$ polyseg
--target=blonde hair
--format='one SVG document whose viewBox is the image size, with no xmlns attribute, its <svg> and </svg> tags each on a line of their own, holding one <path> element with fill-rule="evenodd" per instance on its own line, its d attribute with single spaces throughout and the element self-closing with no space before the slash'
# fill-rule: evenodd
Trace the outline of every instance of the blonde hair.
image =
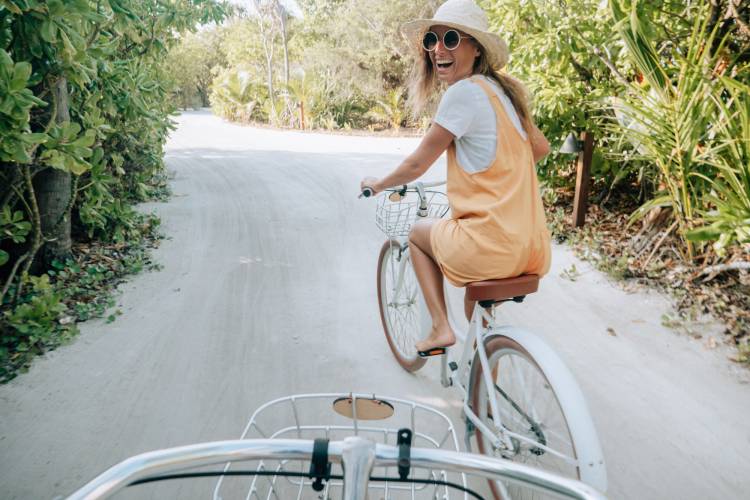
<svg viewBox="0 0 750 500">
<path fill-rule="evenodd" d="M 408 103 L 415 121 L 425 112 L 432 113 L 436 104 L 436 100 L 440 84 L 429 56 L 430 55 L 419 46 L 420 55 L 410 75 L 409 94 Z M 525 87 L 521 82 L 507 74 L 494 70 L 490 65 L 483 46 L 477 43 L 479 54 L 474 63 L 473 74 L 483 75 L 493 80 L 505 93 L 513 105 L 526 132 L 532 130 L 533 123 L 529 107 L 529 96 Z"/>
</svg>

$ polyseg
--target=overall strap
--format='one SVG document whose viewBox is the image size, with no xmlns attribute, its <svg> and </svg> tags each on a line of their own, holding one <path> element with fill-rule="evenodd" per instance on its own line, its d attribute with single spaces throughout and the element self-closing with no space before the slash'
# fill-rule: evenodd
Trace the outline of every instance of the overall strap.
<svg viewBox="0 0 750 500">
<path fill-rule="evenodd" d="M 492 101 L 497 102 L 497 104 L 501 104 L 498 96 L 496 92 L 494 92 L 490 86 L 484 79 L 479 77 L 475 75 L 471 77 L 470 81 L 471 81 L 479 85 L 484 91 L 488 97 Z"/>
<path fill-rule="evenodd" d="M 469 79 L 473 82 L 478 84 L 484 91 L 487 95 L 495 111 L 497 121 L 498 125 L 503 124 L 510 127 L 517 132 L 519 137 L 525 142 L 530 140 L 527 133 L 527 137 L 523 137 L 518 131 L 509 116 L 497 93 L 490 86 L 485 79 L 474 75 Z M 500 129 L 498 126 L 498 133 Z"/>
</svg>

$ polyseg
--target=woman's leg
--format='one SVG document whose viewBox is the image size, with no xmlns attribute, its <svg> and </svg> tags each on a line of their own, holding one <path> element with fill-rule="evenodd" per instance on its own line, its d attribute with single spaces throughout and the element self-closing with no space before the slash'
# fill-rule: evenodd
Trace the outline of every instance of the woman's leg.
<svg viewBox="0 0 750 500">
<path fill-rule="evenodd" d="M 454 344 L 456 340 L 448 322 L 447 313 L 443 289 L 443 275 L 434 258 L 430 240 L 431 229 L 436 220 L 421 220 L 414 225 L 409 235 L 409 242 L 410 252 L 415 272 L 432 320 L 433 326 L 429 336 L 416 344 L 417 350 L 426 351 L 435 347 L 446 347 Z"/>
</svg>

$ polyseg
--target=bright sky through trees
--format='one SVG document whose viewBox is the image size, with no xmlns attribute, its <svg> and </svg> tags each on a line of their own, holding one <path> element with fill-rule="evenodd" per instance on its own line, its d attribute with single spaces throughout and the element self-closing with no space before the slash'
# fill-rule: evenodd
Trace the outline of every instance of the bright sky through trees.
<svg viewBox="0 0 750 500">
<path fill-rule="evenodd" d="M 302 11 L 296 1 L 297 0 L 280 0 L 282 4 L 292 16 L 299 18 L 304 18 Z M 230 3 L 243 7 L 251 11 L 254 10 L 253 4 L 252 0 L 230 0 Z"/>
</svg>

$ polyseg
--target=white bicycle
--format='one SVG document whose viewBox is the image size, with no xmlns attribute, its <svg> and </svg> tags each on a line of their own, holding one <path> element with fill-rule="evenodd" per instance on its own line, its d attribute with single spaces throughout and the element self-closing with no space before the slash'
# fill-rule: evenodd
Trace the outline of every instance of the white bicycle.
<svg viewBox="0 0 750 500">
<path fill-rule="evenodd" d="M 457 388 L 463 400 L 463 410 L 466 420 L 465 448 L 471 451 L 471 437 L 475 434 L 479 453 L 526 464 L 567 477 L 580 480 L 602 491 L 606 491 L 607 479 L 604 459 L 596 431 L 581 390 L 571 373 L 557 355 L 541 338 L 522 328 L 499 323 L 496 305 L 507 302 L 522 302 L 527 295 L 537 290 L 539 278 L 533 274 L 514 278 L 471 283 L 465 287 L 468 299 L 476 301 L 467 332 L 460 327 L 448 305 L 450 325 L 463 343 L 462 357 L 452 360 L 450 349 L 441 357 L 441 381 L 443 386 Z M 397 361 L 404 369 L 413 372 L 421 368 L 427 360 L 418 356 L 415 343 L 428 335 L 431 328 L 431 320 L 412 266 L 407 238 L 410 228 L 418 217 L 443 217 L 449 210 L 446 194 L 430 189 L 445 183 L 416 183 L 388 190 L 378 200 L 375 223 L 388 236 L 380 251 L 377 268 L 377 289 L 381 318 L 387 342 Z M 539 493 L 492 481 L 491 488 L 496 498 L 537 498 Z M 365 189 L 361 195 L 371 197 L 372 191 Z M 450 293 L 446 288 L 445 298 L 449 301 Z"/>
<path fill-rule="evenodd" d="M 175 492 L 166 484 L 159 490 L 144 491 L 138 498 L 204 498 L 212 494 L 213 500 L 246 499 L 322 499 L 341 498 L 347 500 L 384 499 L 418 499 L 483 498 L 475 484 L 488 479 L 563 498 L 586 500 L 606 500 L 603 496 L 586 484 L 505 460 L 461 452 L 453 425 L 446 415 L 428 406 L 402 399 L 350 393 L 346 394 L 306 394 L 284 397 L 265 404 L 255 411 L 238 440 L 205 443 L 154 451 L 132 457 L 108 469 L 70 496 L 69 500 L 91 500 L 108 498 L 129 486 L 166 481 L 219 477 L 212 490 L 195 481 Z"/>
</svg>

